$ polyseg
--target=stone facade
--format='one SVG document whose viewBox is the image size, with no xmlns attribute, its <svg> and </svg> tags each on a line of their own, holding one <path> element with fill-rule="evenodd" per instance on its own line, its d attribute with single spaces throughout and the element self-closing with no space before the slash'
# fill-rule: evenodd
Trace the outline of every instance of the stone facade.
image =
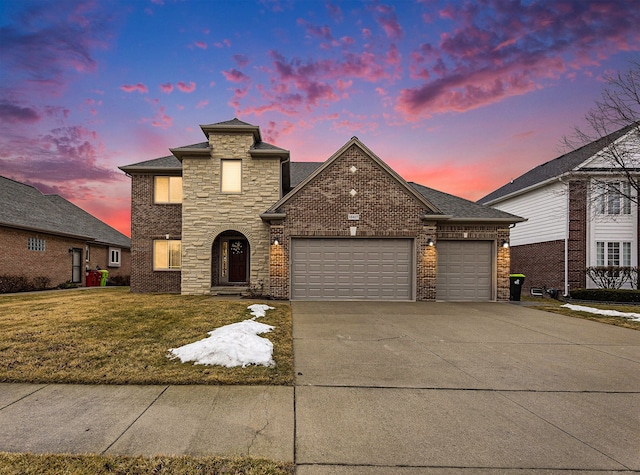
<svg viewBox="0 0 640 475">
<path fill-rule="evenodd" d="M 253 158 L 249 152 L 254 142 L 252 132 L 224 133 L 210 133 L 211 156 L 204 158 L 183 158 L 182 257 L 181 290 L 183 294 L 209 294 L 213 280 L 212 272 L 216 272 L 212 257 L 216 251 L 213 246 L 216 237 L 227 230 L 242 233 L 249 243 L 250 259 L 249 283 L 264 283 L 265 288 L 269 288 L 269 227 L 261 219 L 259 215 L 280 198 L 280 158 Z M 240 159 L 242 163 L 242 191 L 238 193 L 221 193 L 221 159 Z"/>
</svg>

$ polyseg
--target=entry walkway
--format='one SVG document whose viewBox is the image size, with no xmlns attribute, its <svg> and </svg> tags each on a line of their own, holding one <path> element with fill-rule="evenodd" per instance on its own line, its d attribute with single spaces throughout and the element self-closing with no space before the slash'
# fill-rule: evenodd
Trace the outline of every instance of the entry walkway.
<svg viewBox="0 0 640 475">
<path fill-rule="evenodd" d="M 150 456 L 158 454 L 244 455 L 296 462 L 298 475 L 401 475 L 466 473 L 499 474 L 629 473 L 640 468 L 640 332 L 501 303 L 464 304 L 444 303 L 293 302 L 296 387 L 154 386 L 96 386 L 0 384 L 0 451 L 125 454 Z"/>
</svg>

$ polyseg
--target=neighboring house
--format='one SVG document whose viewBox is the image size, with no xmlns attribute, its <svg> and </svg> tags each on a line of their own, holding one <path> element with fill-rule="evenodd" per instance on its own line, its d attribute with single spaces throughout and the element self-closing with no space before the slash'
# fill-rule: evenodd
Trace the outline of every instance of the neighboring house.
<svg viewBox="0 0 640 475">
<path fill-rule="evenodd" d="M 86 270 L 98 267 L 109 271 L 109 277 L 127 278 L 130 274 L 130 239 L 126 236 L 58 195 L 44 195 L 34 187 L 0 176 L 0 275 L 24 276 L 29 279 L 48 279 L 48 286 L 53 287 L 66 282 L 82 285 L 86 284 Z"/>
<path fill-rule="evenodd" d="M 121 167 L 132 179 L 132 265 L 131 288 L 133 292 L 181 292 L 185 294 L 209 294 L 232 286 L 246 287 L 277 299 L 504 300 L 509 298 L 509 226 L 522 218 L 405 181 L 354 136 L 324 163 L 290 163 L 289 152 L 262 141 L 259 127 L 235 120 L 200 126 L 209 141 L 171 150 L 173 155 Z"/>
<path fill-rule="evenodd" d="M 478 202 L 528 219 L 511 230 L 511 271 L 526 274 L 523 289 L 528 292 L 531 287 L 559 289 L 566 295 L 572 289 L 596 286 L 586 276 L 586 268 L 593 266 L 638 266 L 638 211 L 636 203 L 629 199 L 631 189 L 623 171 L 606 159 L 609 146 L 632 153 L 625 160 L 632 165 L 639 157 L 634 157 L 639 141 L 637 125 L 631 125 L 600 139 L 538 166 L 486 196 Z M 632 167 L 627 166 L 627 171 L 636 172 Z"/>
</svg>

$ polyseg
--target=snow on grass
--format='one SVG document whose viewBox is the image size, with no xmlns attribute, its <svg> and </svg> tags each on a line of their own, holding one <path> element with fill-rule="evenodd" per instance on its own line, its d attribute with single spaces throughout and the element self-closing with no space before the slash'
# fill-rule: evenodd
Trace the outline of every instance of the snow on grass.
<svg viewBox="0 0 640 475">
<path fill-rule="evenodd" d="M 640 322 L 640 313 L 621 312 L 614 310 L 606 310 L 598 309 L 591 307 L 569 304 L 565 304 L 561 306 L 572 310 L 585 312 L 607 316 L 620 317 L 626 318 L 635 321 Z"/>
<path fill-rule="evenodd" d="M 243 368 L 252 364 L 271 367 L 275 364 L 272 357 L 273 353 L 273 345 L 271 341 L 258 335 L 272 331 L 275 327 L 254 321 L 266 315 L 266 311 L 274 308 L 263 304 L 255 304 L 248 307 L 252 314 L 253 318 L 218 328 L 208 333 L 210 336 L 202 340 L 176 348 L 169 349 L 169 357 L 173 359 L 178 358 L 182 363 L 191 361 L 195 364 L 210 365 L 219 365 L 229 367 L 242 366 Z"/>
</svg>

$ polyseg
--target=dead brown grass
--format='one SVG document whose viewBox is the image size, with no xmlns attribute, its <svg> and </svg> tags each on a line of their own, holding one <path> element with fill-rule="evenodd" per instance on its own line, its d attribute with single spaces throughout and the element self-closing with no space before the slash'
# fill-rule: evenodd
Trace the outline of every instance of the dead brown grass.
<svg viewBox="0 0 640 475">
<path fill-rule="evenodd" d="M 575 311 L 562 307 L 566 302 L 546 298 L 542 299 L 526 298 L 525 300 L 535 301 L 539 304 L 535 308 L 546 311 L 573 317 L 585 319 L 636 330 L 640 330 L 640 322 L 632 321 L 623 317 L 613 317 L 600 315 L 584 312 Z M 574 304 L 606 310 L 616 310 L 621 312 L 636 313 L 640 313 L 640 306 L 611 304 L 601 303 L 576 303 Z"/>
<path fill-rule="evenodd" d="M 249 300 L 227 301 L 204 296 L 185 296 L 166 294 L 131 294 L 127 288 L 98 289 L 25 294 L 0 297 L 0 382 L 142 384 L 256 384 L 289 385 L 293 383 L 293 355 L 290 308 L 288 304 L 268 302 L 273 308 L 259 321 L 276 327 L 271 333 L 260 335 L 273 341 L 275 368 L 251 365 L 245 368 L 230 368 L 183 363 L 166 357 L 168 350 L 207 337 L 207 333 L 221 326 L 251 318 L 247 306 L 257 302 Z"/>
<path fill-rule="evenodd" d="M 296 469 L 292 463 L 282 463 L 259 459 L 246 458 L 198 457 L 183 456 L 179 457 L 159 456 L 151 458 L 137 457 L 86 455 L 54 455 L 50 454 L 40 455 L 17 453 L 0 453 L 0 473 L 8 475 L 56 475 L 60 474 L 71 475 L 162 475 L 187 474 L 200 475 L 222 474 L 233 475 L 292 475 Z"/>
</svg>

